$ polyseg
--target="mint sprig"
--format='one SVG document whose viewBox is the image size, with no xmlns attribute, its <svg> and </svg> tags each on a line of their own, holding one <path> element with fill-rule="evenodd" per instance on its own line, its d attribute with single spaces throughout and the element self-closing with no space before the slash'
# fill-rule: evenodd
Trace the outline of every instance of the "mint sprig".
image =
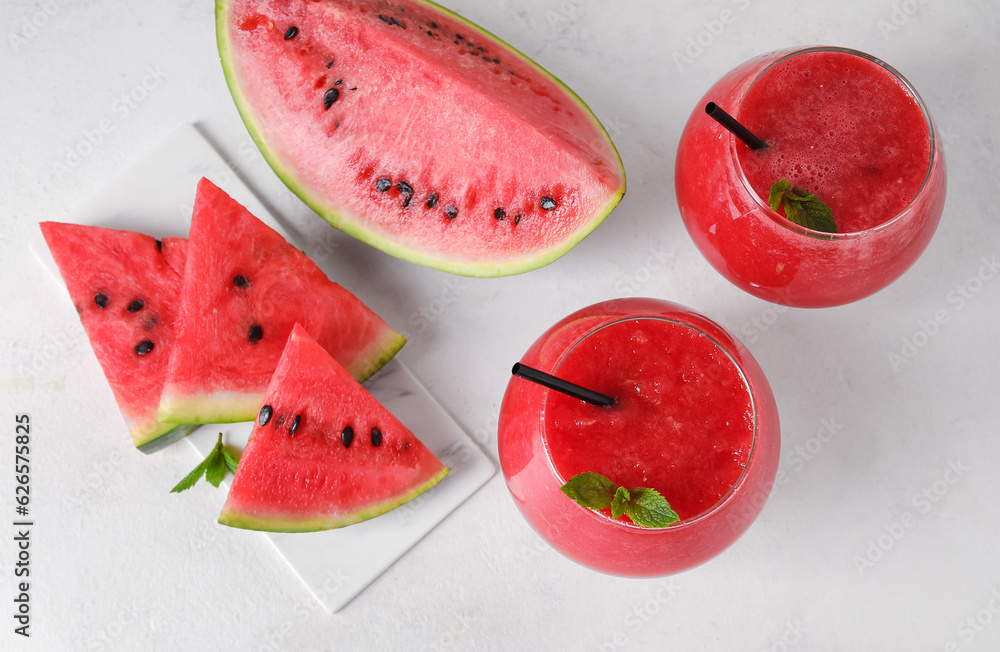
<svg viewBox="0 0 1000 652">
<path fill-rule="evenodd" d="M 199 464 L 173 488 L 170 492 L 180 492 L 190 488 L 204 475 L 207 481 L 217 488 L 226 475 L 227 470 L 235 475 L 240 457 L 229 452 L 222 444 L 223 433 L 219 433 L 217 444 L 203 461 Z"/>
<path fill-rule="evenodd" d="M 663 528 L 680 520 L 678 515 L 660 493 L 650 488 L 635 488 L 630 491 L 623 486 L 618 485 L 603 475 L 592 472 L 584 472 L 576 475 L 559 489 L 583 507 L 594 510 L 611 509 L 613 518 L 620 518 L 623 513 L 638 526 L 649 528 Z"/>
<path fill-rule="evenodd" d="M 830 208 L 813 194 L 797 186 L 793 186 L 785 179 L 781 179 L 772 185 L 768 202 L 771 210 L 777 212 L 780 207 L 784 209 L 785 217 L 794 223 L 812 230 L 829 233 L 837 233 L 837 226 Z"/>
</svg>

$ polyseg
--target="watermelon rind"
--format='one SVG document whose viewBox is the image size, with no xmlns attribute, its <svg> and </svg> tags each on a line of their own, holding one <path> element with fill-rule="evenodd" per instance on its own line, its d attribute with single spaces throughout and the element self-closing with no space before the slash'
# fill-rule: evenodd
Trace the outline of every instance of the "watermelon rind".
<svg viewBox="0 0 1000 652">
<path fill-rule="evenodd" d="M 223 508 L 218 523 L 237 528 L 260 531 L 294 533 L 299 532 L 312 532 L 340 528 L 374 518 L 390 511 L 406 503 L 427 491 L 440 482 L 449 473 L 449 468 L 444 467 L 439 473 L 407 493 L 389 500 L 346 515 L 313 518 L 303 520 L 291 516 L 287 517 L 252 515 L 227 507 Z"/>
<path fill-rule="evenodd" d="M 590 119 L 616 158 L 616 165 L 621 175 L 621 187 L 611 198 L 601 211 L 575 233 L 554 247 L 536 252 L 533 256 L 516 260 L 473 262 L 437 256 L 412 248 L 367 228 L 361 223 L 337 211 L 320 196 L 310 192 L 300 178 L 271 148 L 253 118 L 253 113 L 241 88 L 231 60 L 231 43 L 228 31 L 228 17 L 231 0 L 215 0 L 217 44 L 226 81 L 240 115 L 251 137 L 272 169 L 287 187 L 315 212 L 334 227 L 395 257 L 453 274 L 474 277 L 494 277 L 519 274 L 547 265 L 567 253 L 602 223 L 618 204 L 626 192 L 626 179 L 621 157 L 610 136 L 598 118 L 584 101 L 562 81 L 522 52 L 494 34 L 449 9 L 429 0 L 414 1 L 446 15 L 466 26 L 470 33 L 476 33 L 505 47 L 550 79 L 563 90 Z"/>
<path fill-rule="evenodd" d="M 251 393 L 221 392 L 191 395 L 172 395 L 166 392 L 161 399 L 156 419 L 165 424 L 198 424 L 242 422 L 252 420 L 258 411 L 265 397 L 265 392 Z M 392 330 L 383 341 L 373 344 L 372 349 L 376 353 L 364 359 L 361 364 L 348 370 L 359 382 L 363 382 L 381 368 L 396 355 L 406 342 L 408 338 Z"/>
<path fill-rule="evenodd" d="M 161 423 L 159 428 L 138 437 L 133 430 L 133 443 L 138 450 L 146 454 L 157 452 L 184 438 L 199 428 L 201 424 L 191 424 L 177 425 L 170 423 Z"/>
</svg>

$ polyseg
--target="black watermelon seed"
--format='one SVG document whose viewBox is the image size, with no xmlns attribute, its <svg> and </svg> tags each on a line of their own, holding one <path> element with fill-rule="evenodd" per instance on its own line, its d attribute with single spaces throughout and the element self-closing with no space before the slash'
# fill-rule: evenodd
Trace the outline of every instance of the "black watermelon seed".
<svg viewBox="0 0 1000 652">
<path fill-rule="evenodd" d="M 523 216 L 523 215 L 519 213 L 515 215 L 514 222 L 515 225 L 519 224 L 519 223 Z"/>
<path fill-rule="evenodd" d="M 356 91 L 358 87 L 351 87 L 350 90 L 352 91 Z"/>
<path fill-rule="evenodd" d="M 354 437 L 354 432 L 352 427 L 348 426 L 343 429 L 341 436 L 341 440 L 345 448 L 350 447 Z"/>
<path fill-rule="evenodd" d="M 343 84 L 343 79 L 337 79 L 334 83 L 335 86 L 338 86 Z"/>
<path fill-rule="evenodd" d="M 295 37 L 298 32 L 298 28 L 295 26 L 290 26 L 284 34 L 284 40 L 289 40 Z"/>
<path fill-rule="evenodd" d="M 149 340 L 142 340 L 135 348 L 136 354 L 142 356 L 147 354 L 153 350 L 154 346 L 153 342 Z"/>
<path fill-rule="evenodd" d="M 250 284 L 248 280 L 245 276 L 241 275 L 236 275 L 233 279 L 233 285 L 238 288 L 244 289 L 248 288 Z"/>
<path fill-rule="evenodd" d="M 269 405 L 264 404 L 259 413 L 258 420 L 259 426 L 264 426 L 268 423 L 272 416 L 273 412 L 273 408 Z"/>
<path fill-rule="evenodd" d="M 554 209 L 557 207 L 557 203 L 550 197 L 541 197 L 540 205 L 543 210 L 549 211 Z"/>
<path fill-rule="evenodd" d="M 402 206 L 404 209 L 408 207 L 411 201 L 412 197 L 412 195 L 406 195 L 404 200 Z"/>
<path fill-rule="evenodd" d="M 499 58 L 494 57 L 492 60 L 494 64 L 499 64 L 500 62 Z"/>
<path fill-rule="evenodd" d="M 108 303 L 108 298 L 104 293 L 99 293 L 94 297 L 94 301 L 97 306 L 102 309 L 106 307 Z"/>
<path fill-rule="evenodd" d="M 454 206 L 447 206 L 445 210 L 446 217 L 451 220 L 455 219 L 458 214 L 458 208 Z"/>
<path fill-rule="evenodd" d="M 254 324 L 250 329 L 248 333 L 248 339 L 249 343 L 254 344 L 258 342 L 262 339 L 263 335 L 262 327 L 258 324 Z"/>
<path fill-rule="evenodd" d="M 386 192 L 391 188 L 392 184 L 391 180 L 386 177 L 380 177 L 376 182 L 376 189 L 381 192 Z"/>
<path fill-rule="evenodd" d="M 134 299 L 127 307 L 127 311 L 131 313 L 137 312 L 141 310 L 144 306 L 144 301 L 141 299 Z"/>
<path fill-rule="evenodd" d="M 458 38 L 460 40 L 465 40 L 463 36 L 460 34 L 456 33 L 456 38 Z"/>
<path fill-rule="evenodd" d="M 158 239 L 157 239 L 155 240 L 154 240 L 157 250 L 158 251 L 162 251 L 162 241 Z"/>
<path fill-rule="evenodd" d="M 485 52 L 485 50 L 483 46 L 477 46 L 479 51 L 481 52 Z"/>
<path fill-rule="evenodd" d="M 373 446 L 379 446 L 382 442 L 382 433 L 377 427 L 373 427 L 371 431 L 371 441 Z"/>
<path fill-rule="evenodd" d="M 427 35 L 433 37 L 433 33 L 429 30 L 425 32 Z"/>
<path fill-rule="evenodd" d="M 435 21 L 431 21 L 431 26 L 435 29 L 439 29 L 439 26 Z"/>
<path fill-rule="evenodd" d="M 489 62 L 490 62 L 490 60 L 487 56 L 483 56 L 481 57 L 484 61 Z"/>
<path fill-rule="evenodd" d="M 325 93 L 323 98 L 323 102 L 324 108 L 328 110 L 337 100 L 339 97 L 339 90 L 335 88 L 329 88 Z"/>
<path fill-rule="evenodd" d="M 378 18 L 387 24 L 391 24 L 390 20 L 383 15 L 384 14 L 379 14 Z"/>
<path fill-rule="evenodd" d="M 500 221 L 505 219 L 506 214 L 503 208 L 496 208 L 494 212 L 494 216 L 496 220 Z"/>
<path fill-rule="evenodd" d="M 401 194 L 406 195 L 412 195 L 414 191 L 412 187 L 407 182 L 403 181 L 399 181 L 397 184 L 397 188 Z"/>
<path fill-rule="evenodd" d="M 290 427 L 289 432 L 289 436 L 294 435 L 298 428 L 301 422 L 301 415 L 296 415 Z"/>
<path fill-rule="evenodd" d="M 326 61 L 325 66 L 328 69 L 332 68 L 332 67 L 335 63 L 335 59 L 331 57 Z"/>
<path fill-rule="evenodd" d="M 394 17 L 391 17 L 390 20 L 391 23 L 404 29 L 406 29 L 405 25 L 403 24 Z"/>
<path fill-rule="evenodd" d="M 427 208 L 433 208 L 436 204 L 438 200 L 438 193 L 432 193 L 428 198 L 426 204 Z"/>
</svg>

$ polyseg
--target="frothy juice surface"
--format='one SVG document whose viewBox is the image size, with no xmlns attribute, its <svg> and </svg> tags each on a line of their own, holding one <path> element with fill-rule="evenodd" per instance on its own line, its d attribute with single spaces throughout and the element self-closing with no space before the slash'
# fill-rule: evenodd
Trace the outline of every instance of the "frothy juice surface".
<svg viewBox="0 0 1000 652">
<path fill-rule="evenodd" d="M 569 352 L 555 373 L 560 377 L 614 397 L 617 405 L 609 408 L 595 407 L 554 391 L 549 393 L 544 412 L 545 440 L 552 463 L 564 480 L 584 471 L 596 472 L 627 488 L 648 487 L 659 491 L 683 520 L 698 516 L 726 496 L 742 475 L 752 450 L 754 430 L 753 404 L 746 383 L 733 361 L 710 338 L 689 327 L 660 318 L 637 318 L 613 323 L 589 335 Z"/>
<path fill-rule="evenodd" d="M 892 73 L 871 60 L 846 52 L 825 51 L 796 54 L 777 63 L 761 75 L 746 93 L 737 117 L 748 129 L 768 143 L 767 149 L 754 151 L 739 143 L 737 150 L 740 164 L 752 188 L 767 203 L 772 184 L 782 178 L 815 194 L 830 206 L 840 234 L 870 229 L 891 219 L 915 197 L 928 173 L 932 144 L 927 121 L 915 97 Z"/>
</svg>

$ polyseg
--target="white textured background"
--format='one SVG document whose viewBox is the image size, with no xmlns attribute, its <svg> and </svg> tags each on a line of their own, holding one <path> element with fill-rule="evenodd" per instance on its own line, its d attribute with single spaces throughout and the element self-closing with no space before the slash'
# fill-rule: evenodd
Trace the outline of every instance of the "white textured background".
<svg viewBox="0 0 1000 652">
<path fill-rule="evenodd" d="M 701 2 L 566 0 L 450 0 L 451 7 L 511 42 L 561 78 L 587 101 L 615 138 L 629 175 L 629 193 L 609 219 L 579 246 L 551 266 L 517 277 L 482 281 L 457 277 L 398 261 L 330 229 L 283 187 L 254 149 L 228 94 L 217 57 L 211 2 L 28 1 L 0 1 L 0 597 L 0 650 L 261 650 L 995 650 L 1000 648 L 1000 441 L 996 367 L 1000 282 L 996 282 L 1000 8 L 988 0 L 717 1 Z M 782 480 L 756 523 L 738 543 L 709 564 L 670 579 L 638 581 L 601 576 L 566 561 L 540 541 L 519 517 L 499 474 L 336 616 L 322 613 L 265 540 L 214 524 L 224 494 L 204 484 L 179 498 L 167 490 L 198 461 L 187 445 L 147 457 L 133 450 L 72 308 L 25 248 L 41 219 L 61 219 L 182 122 L 195 122 L 329 273 L 411 338 L 400 357 L 494 460 L 496 417 L 510 365 L 544 329 L 566 313 L 598 300 L 629 294 L 662 297 L 692 306 L 743 338 L 771 379 L 783 421 Z M 931 246 L 910 272 L 882 293 L 847 307 L 813 311 L 777 309 L 730 286 L 702 260 L 681 224 L 673 192 L 673 158 L 688 113 L 714 79 L 750 56 L 780 47 L 839 44 L 871 52 L 899 69 L 919 89 L 943 134 L 950 180 L 945 216 Z M 16 413 L 30 413 L 33 423 L 32 639 L 14 636 L 13 426 Z M 86 157 L 67 161 L 67 153 L 105 120 L 113 129 Z M 155 72 L 157 83 L 142 102 L 126 110 L 120 100 Z M 905 364 L 889 363 L 922 328 L 934 332 Z"/>
</svg>

